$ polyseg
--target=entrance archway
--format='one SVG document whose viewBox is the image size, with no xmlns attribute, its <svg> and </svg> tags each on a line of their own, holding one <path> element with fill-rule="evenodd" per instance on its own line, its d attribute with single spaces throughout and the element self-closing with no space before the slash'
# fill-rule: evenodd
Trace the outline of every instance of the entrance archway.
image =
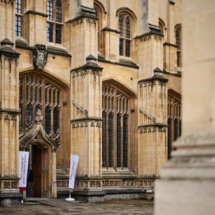
<svg viewBox="0 0 215 215">
<path fill-rule="evenodd" d="M 29 169 L 27 191 L 27 195 L 35 197 L 42 197 L 55 198 L 57 197 L 56 178 L 56 152 L 59 147 L 59 135 L 54 138 L 50 138 L 46 133 L 41 123 L 43 118 L 40 110 L 38 110 L 35 119 L 35 124 L 24 133 L 20 138 L 20 150 L 25 151 L 29 151 Z"/>
</svg>

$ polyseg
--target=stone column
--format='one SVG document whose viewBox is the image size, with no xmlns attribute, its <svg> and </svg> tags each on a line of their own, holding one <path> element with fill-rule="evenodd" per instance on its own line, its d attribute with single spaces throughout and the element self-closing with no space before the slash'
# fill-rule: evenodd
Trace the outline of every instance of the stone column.
<svg viewBox="0 0 215 215">
<path fill-rule="evenodd" d="M 93 56 L 89 56 L 87 59 L 87 63 L 81 67 L 71 70 L 71 99 L 72 103 L 71 112 L 71 152 L 80 156 L 77 171 L 75 190 L 74 195 L 77 195 L 76 199 L 84 199 L 91 202 L 94 201 L 103 201 L 104 192 L 102 190 L 102 162 L 101 158 L 102 122 L 102 79 L 101 74 L 102 68 L 97 65 Z"/>
<path fill-rule="evenodd" d="M 45 44 L 47 41 L 47 32 L 43 30 L 46 29 L 48 15 L 47 14 L 46 1 L 36 1 L 30 0 L 25 2 L 27 3 L 22 6 L 24 6 L 23 25 L 24 25 L 23 32 L 23 36 L 26 40 L 30 46 L 34 46 L 36 44 Z"/>
<path fill-rule="evenodd" d="M 86 63 L 86 58 L 90 55 L 94 55 L 92 56 L 97 57 L 98 36 L 97 34 L 98 24 L 98 20 L 96 16 L 96 12 L 94 8 L 93 9 L 93 0 L 78 0 L 76 1 L 71 1 L 71 5 L 75 7 L 71 9 L 70 17 L 67 22 L 68 30 L 67 47 L 69 47 L 69 51 L 71 51 L 72 55 L 72 67 L 75 68 L 82 66 Z M 92 5 L 92 7 L 89 7 L 89 5 Z M 68 36 L 72 34 L 72 37 Z"/>
<path fill-rule="evenodd" d="M 159 173 L 161 166 L 167 159 L 167 148 L 166 144 L 167 140 L 167 88 L 166 84 L 168 80 L 156 73 L 152 78 L 145 79 L 138 81 L 139 108 L 138 137 L 138 176 L 141 178 L 149 178 L 153 179 L 157 177 Z"/>
<path fill-rule="evenodd" d="M 19 175 L 18 170 L 19 156 L 18 158 L 19 146 L 18 123 L 19 119 L 18 115 L 19 113 L 19 98 L 18 94 L 19 90 L 19 85 L 18 62 L 19 54 L 12 48 L 14 44 L 9 39 L 5 39 L 1 41 L 0 54 L 0 115 L 0 178 L 0 204 L 5 205 L 17 204 L 21 202 L 21 198 L 22 196 L 18 189 Z"/>
<path fill-rule="evenodd" d="M 182 137 L 173 144 L 178 149 L 172 153 L 172 159 L 164 165 L 161 171 L 161 179 L 156 181 L 155 192 L 155 215 L 203 215 L 201 214 L 214 215 L 215 207 L 214 201 L 215 197 L 215 102 L 215 60 L 214 55 L 215 43 L 215 28 L 212 23 L 212 20 L 215 20 L 215 2 L 210 0 L 200 1 L 202 0 L 191 0 L 189 1 L 183 1 L 183 20 L 182 24 L 183 40 L 183 61 L 182 96 L 183 100 L 182 107 L 183 130 Z"/>
<path fill-rule="evenodd" d="M 167 88 L 166 84 L 168 80 L 163 77 L 159 74 L 163 66 L 163 35 L 158 25 L 159 21 L 158 13 L 159 9 L 159 1 L 155 0 L 151 1 L 145 0 L 139 1 L 143 13 L 141 23 L 138 20 L 138 26 L 143 26 L 142 32 L 142 34 L 136 37 L 137 56 L 139 68 L 138 95 L 138 108 L 139 106 L 138 115 L 138 176 L 140 180 L 144 180 L 148 181 L 143 185 L 152 191 L 154 180 L 159 174 L 160 166 L 167 160 L 167 149 L 166 145 L 167 133 Z M 140 8 L 137 13 L 141 13 Z"/>
</svg>

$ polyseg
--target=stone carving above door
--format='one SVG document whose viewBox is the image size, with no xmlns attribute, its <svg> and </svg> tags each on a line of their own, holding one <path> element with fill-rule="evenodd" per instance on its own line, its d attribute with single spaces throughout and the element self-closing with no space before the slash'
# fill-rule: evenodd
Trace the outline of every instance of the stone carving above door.
<svg viewBox="0 0 215 215">
<path fill-rule="evenodd" d="M 35 67 L 39 69 L 43 69 L 45 66 L 47 62 L 48 55 L 48 51 L 45 45 L 41 44 L 36 44 L 38 45 L 35 45 L 33 52 L 33 63 Z"/>
<path fill-rule="evenodd" d="M 35 121 L 34 125 L 30 128 L 26 130 L 27 131 L 22 134 L 21 134 L 19 138 L 20 144 L 20 150 L 24 150 L 29 143 L 38 142 L 44 144 L 49 145 L 53 151 L 57 151 L 59 149 L 60 145 L 60 131 L 55 135 L 49 135 L 46 133 L 44 128 L 42 124 L 43 116 L 41 115 L 41 111 L 42 110 L 38 109 L 35 117 Z"/>
</svg>

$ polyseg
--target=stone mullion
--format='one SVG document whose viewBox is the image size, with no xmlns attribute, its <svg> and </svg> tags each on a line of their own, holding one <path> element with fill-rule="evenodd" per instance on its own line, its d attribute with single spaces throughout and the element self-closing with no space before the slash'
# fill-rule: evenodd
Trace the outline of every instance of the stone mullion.
<svg viewBox="0 0 215 215">
<path fill-rule="evenodd" d="M 106 132 L 106 166 L 108 169 L 109 165 L 109 156 L 108 141 L 108 132 Z M 105 114 L 106 119 L 105 124 L 106 122 L 106 131 L 108 131 L 108 111 L 106 115 Z"/>
<path fill-rule="evenodd" d="M 124 138 L 124 132 L 123 134 L 124 129 L 123 124 L 124 126 L 123 122 L 124 110 L 124 106 L 123 108 L 124 104 L 123 106 L 124 101 L 124 97 L 121 97 L 122 109 L 120 116 L 121 120 L 120 118 L 121 124 L 120 122 L 121 126 L 121 138 L 120 136 L 121 140 L 121 154 L 120 152 L 121 156 L 121 167 L 119 168 L 123 168 L 124 167 L 123 162 L 123 155 L 124 149 L 123 145 L 124 141 L 123 142 Z"/>
<path fill-rule="evenodd" d="M 117 104 L 116 98 L 117 92 L 118 91 L 114 90 L 113 96 L 114 100 L 113 98 L 114 103 L 113 106 L 114 110 L 112 110 L 113 118 L 113 134 L 112 132 L 113 138 L 112 136 L 113 142 L 113 155 L 112 153 L 113 157 L 113 167 L 116 168 L 117 166 L 117 143 L 116 145 L 117 141 L 117 115 L 115 109 L 115 108 Z"/>
<path fill-rule="evenodd" d="M 175 115 L 174 111 L 174 107 L 175 107 L 174 103 L 175 101 L 173 97 L 171 100 L 172 101 L 171 104 L 172 104 L 171 109 L 171 143 L 174 141 L 174 113 Z M 171 144 L 171 148 L 172 146 L 173 145 Z"/>
<path fill-rule="evenodd" d="M 45 99 L 46 90 L 47 90 L 45 87 L 45 80 L 43 80 L 45 79 L 41 80 L 41 83 L 42 87 L 41 85 L 42 90 L 41 94 L 42 92 L 42 104 L 43 102 L 42 107 L 44 107 L 41 111 L 43 116 L 47 115 L 45 113 L 46 102 Z M 45 129 L 45 120 L 42 121 L 44 127 Z"/>
<path fill-rule="evenodd" d="M 12 140 L 13 142 L 12 138 L 13 138 L 11 134 L 12 134 L 12 119 L 11 121 L 12 116 L 10 114 L 9 116 L 9 121 L 8 132 L 9 136 L 8 141 L 8 154 L 7 158 L 9 158 L 8 161 L 8 165 L 9 169 L 8 167 L 9 173 L 8 171 L 10 177 L 11 175 L 11 166 L 12 168 L 11 161 L 10 157 L 11 151 L 13 155 L 12 144 Z"/>
<path fill-rule="evenodd" d="M 53 96 L 53 88 L 50 88 L 49 93 L 50 91 L 51 97 L 51 101 L 49 101 L 50 103 L 50 107 L 51 111 L 50 115 L 51 113 L 51 133 L 54 133 L 53 127 L 54 125 L 54 113 L 53 115 L 54 111 Z"/>
</svg>

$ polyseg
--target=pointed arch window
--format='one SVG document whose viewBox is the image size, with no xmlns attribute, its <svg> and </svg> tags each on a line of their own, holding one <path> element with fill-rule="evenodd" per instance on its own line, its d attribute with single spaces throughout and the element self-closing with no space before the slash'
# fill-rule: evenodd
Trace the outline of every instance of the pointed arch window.
<svg viewBox="0 0 215 215">
<path fill-rule="evenodd" d="M 15 32 L 16 36 L 22 36 L 22 22 L 23 16 L 22 5 L 22 3 L 23 5 L 22 0 L 16 0 L 15 3 L 15 14 L 16 12 L 15 17 Z"/>
<path fill-rule="evenodd" d="M 181 43 L 182 45 L 181 40 L 182 40 L 181 31 L 181 26 L 176 26 L 175 34 L 177 49 L 177 67 L 181 67 L 182 65 L 181 66 L 182 60 L 182 52 L 181 47 L 182 47 Z"/>
<path fill-rule="evenodd" d="M 121 14 L 118 19 L 118 26 L 120 34 L 119 43 L 119 55 L 123 56 L 130 57 L 131 51 L 131 19 L 128 15 L 124 14 Z"/>
<path fill-rule="evenodd" d="M 48 42 L 52 42 L 60 44 L 62 43 L 62 30 L 63 26 L 62 17 L 62 1 L 60 0 L 47 0 L 47 16 L 48 14 L 47 21 L 47 40 Z"/>
<path fill-rule="evenodd" d="M 129 138 L 128 134 L 129 120 L 129 115 L 128 111 L 129 107 L 129 98 L 124 94 L 120 91 L 111 86 L 107 85 L 103 87 L 103 114 L 102 112 L 103 119 L 102 132 L 103 130 L 102 141 L 102 166 L 108 168 L 112 167 L 113 168 L 128 168 L 128 152 Z"/>
</svg>

